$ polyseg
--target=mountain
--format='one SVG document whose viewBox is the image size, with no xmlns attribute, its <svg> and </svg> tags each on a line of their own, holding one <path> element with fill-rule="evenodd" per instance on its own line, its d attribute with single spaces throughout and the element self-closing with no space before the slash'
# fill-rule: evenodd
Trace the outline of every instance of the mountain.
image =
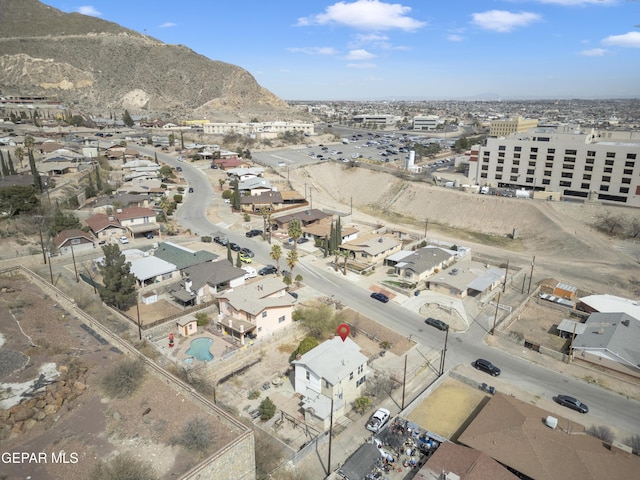
<svg viewBox="0 0 640 480">
<path fill-rule="evenodd" d="M 235 65 L 209 59 L 181 45 L 168 45 L 156 39 L 122 27 L 115 23 L 77 13 L 66 13 L 33 0 L 0 0 L 0 93 L 4 95 L 38 95 L 52 97 L 76 109 L 97 113 L 127 108 L 133 114 L 149 115 L 163 113 L 171 115 L 201 115 L 211 119 L 243 121 L 253 116 L 263 120 L 265 115 L 276 113 L 283 119 L 290 110 L 285 102 L 261 86 L 249 72 Z"/>
</svg>

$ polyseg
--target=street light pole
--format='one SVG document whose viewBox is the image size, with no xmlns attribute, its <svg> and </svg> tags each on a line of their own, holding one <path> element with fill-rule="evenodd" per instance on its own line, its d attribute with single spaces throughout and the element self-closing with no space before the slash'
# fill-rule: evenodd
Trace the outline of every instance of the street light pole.
<svg viewBox="0 0 640 480">
<path fill-rule="evenodd" d="M 449 331 L 449 327 L 448 325 L 445 331 L 445 341 L 441 357 L 440 371 L 440 375 L 444 375 L 445 359 L 446 355 L 448 338 Z"/>
<path fill-rule="evenodd" d="M 143 339 L 142 338 L 141 329 L 141 320 L 139 308 L 139 299 L 137 294 L 136 297 L 136 301 L 137 319 L 139 335 L 139 340 Z"/>
</svg>

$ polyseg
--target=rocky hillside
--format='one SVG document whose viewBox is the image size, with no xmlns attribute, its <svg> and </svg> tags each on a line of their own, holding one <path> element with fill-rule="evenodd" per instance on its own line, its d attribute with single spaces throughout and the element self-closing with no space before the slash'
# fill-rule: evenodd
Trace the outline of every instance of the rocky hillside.
<svg viewBox="0 0 640 480">
<path fill-rule="evenodd" d="M 1 94 L 44 95 L 57 98 L 61 101 L 77 108 L 99 112 L 127 108 L 133 113 L 167 113 L 173 115 L 198 113 L 211 119 L 244 120 L 256 116 L 260 118 L 277 111 L 280 118 L 286 118 L 288 109 L 286 103 L 259 85 L 251 74 L 242 68 L 227 63 L 211 60 L 181 45 L 167 45 L 156 39 L 122 27 L 114 23 L 76 13 L 65 13 L 34 0 L 0 0 L 0 90 Z"/>
</svg>

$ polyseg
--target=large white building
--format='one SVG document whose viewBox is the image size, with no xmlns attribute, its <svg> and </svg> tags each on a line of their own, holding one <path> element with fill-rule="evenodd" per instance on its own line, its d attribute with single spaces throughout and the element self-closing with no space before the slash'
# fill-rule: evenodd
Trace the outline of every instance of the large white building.
<svg viewBox="0 0 640 480">
<path fill-rule="evenodd" d="M 422 130 L 420 131 L 429 130 L 435 130 L 439 124 L 445 123 L 441 119 L 440 121 L 440 117 L 436 115 L 428 115 L 424 116 L 415 116 L 413 119 L 413 130 Z"/>
<path fill-rule="evenodd" d="M 401 117 L 395 115 L 381 114 L 368 114 L 366 115 L 357 115 L 353 116 L 353 121 L 357 124 L 361 124 L 366 127 L 375 125 L 378 128 L 395 127 L 396 123 L 401 120 Z"/>
<path fill-rule="evenodd" d="M 246 123 L 208 123 L 203 125 L 204 133 L 209 134 L 218 134 L 223 135 L 229 133 L 237 133 L 247 135 L 252 135 L 263 138 L 273 138 L 288 131 L 292 132 L 297 131 L 310 135 L 314 134 L 314 125 L 311 123 L 272 122 L 248 122 Z"/>
<path fill-rule="evenodd" d="M 640 132 L 599 131 L 592 129 L 584 131 L 577 127 L 562 126 L 553 128 L 536 128 L 525 132 L 515 133 L 504 138 L 487 138 L 485 145 L 473 147 L 469 163 L 469 178 L 477 184 L 539 191 L 558 192 L 566 199 L 588 199 L 640 207 Z"/>
</svg>

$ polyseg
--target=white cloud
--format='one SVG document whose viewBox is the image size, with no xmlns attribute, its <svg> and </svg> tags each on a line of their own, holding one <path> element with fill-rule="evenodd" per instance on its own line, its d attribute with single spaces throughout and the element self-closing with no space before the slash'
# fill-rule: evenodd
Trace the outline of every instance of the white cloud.
<svg viewBox="0 0 640 480">
<path fill-rule="evenodd" d="M 472 23 L 483 29 L 504 33 L 512 31 L 515 27 L 523 27 L 541 19 L 539 14 L 528 12 L 515 13 L 501 10 L 492 10 L 484 12 L 472 14 Z"/>
<path fill-rule="evenodd" d="M 325 12 L 298 19 L 297 26 L 322 25 L 331 25 L 335 24 L 363 30 L 376 31 L 399 29 L 405 31 L 414 31 L 426 25 L 426 23 L 407 16 L 412 8 L 395 3 L 386 3 L 379 0 L 356 0 L 355 2 L 349 3 L 342 1 L 329 6 L 325 10 Z"/>
<path fill-rule="evenodd" d="M 596 5 L 611 5 L 616 3 L 616 0 L 538 0 L 539 3 L 547 4 L 551 4 L 565 6 L 573 6 Z"/>
<path fill-rule="evenodd" d="M 461 36 L 457 34 L 448 34 L 447 36 L 447 40 L 454 42 L 460 42 L 464 40 L 464 37 Z"/>
<path fill-rule="evenodd" d="M 591 57 L 603 56 L 607 51 L 606 49 L 598 48 L 595 48 L 587 50 L 582 50 L 580 53 L 581 55 Z"/>
<path fill-rule="evenodd" d="M 178 25 L 172 22 L 165 22 L 158 27 L 163 28 L 167 28 L 176 26 Z"/>
<path fill-rule="evenodd" d="M 376 65 L 372 63 L 362 62 L 364 63 L 351 63 L 347 64 L 348 69 L 349 68 L 360 69 L 367 69 L 376 68 Z"/>
<path fill-rule="evenodd" d="M 99 17 L 103 14 L 97 10 L 92 6 L 79 6 L 76 11 L 84 15 Z"/>
<path fill-rule="evenodd" d="M 334 55 L 338 53 L 334 48 L 330 47 L 294 47 L 286 49 L 293 53 L 302 53 L 310 55 Z"/>
<path fill-rule="evenodd" d="M 352 50 L 347 54 L 345 58 L 349 60 L 357 61 L 368 60 L 375 57 L 376 56 L 372 54 L 363 49 L 355 49 L 357 50 Z"/>
<path fill-rule="evenodd" d="M 636 48 L 640 48 L 640 32 L 630 32 L 620 35 L 613 35 L 605 38 L 602 41 L 603 44 L 611 46 L 623 47 Z"/>
<path fill-rule="evenodd" d="M 377 44 L 388 43 L 389 37 L 385 35 L 377 34 L 355 34 L 353 39 L 348 45 L 349 48 L 357 48 L 364 45 L 371 44 Z"/>
</svg>

